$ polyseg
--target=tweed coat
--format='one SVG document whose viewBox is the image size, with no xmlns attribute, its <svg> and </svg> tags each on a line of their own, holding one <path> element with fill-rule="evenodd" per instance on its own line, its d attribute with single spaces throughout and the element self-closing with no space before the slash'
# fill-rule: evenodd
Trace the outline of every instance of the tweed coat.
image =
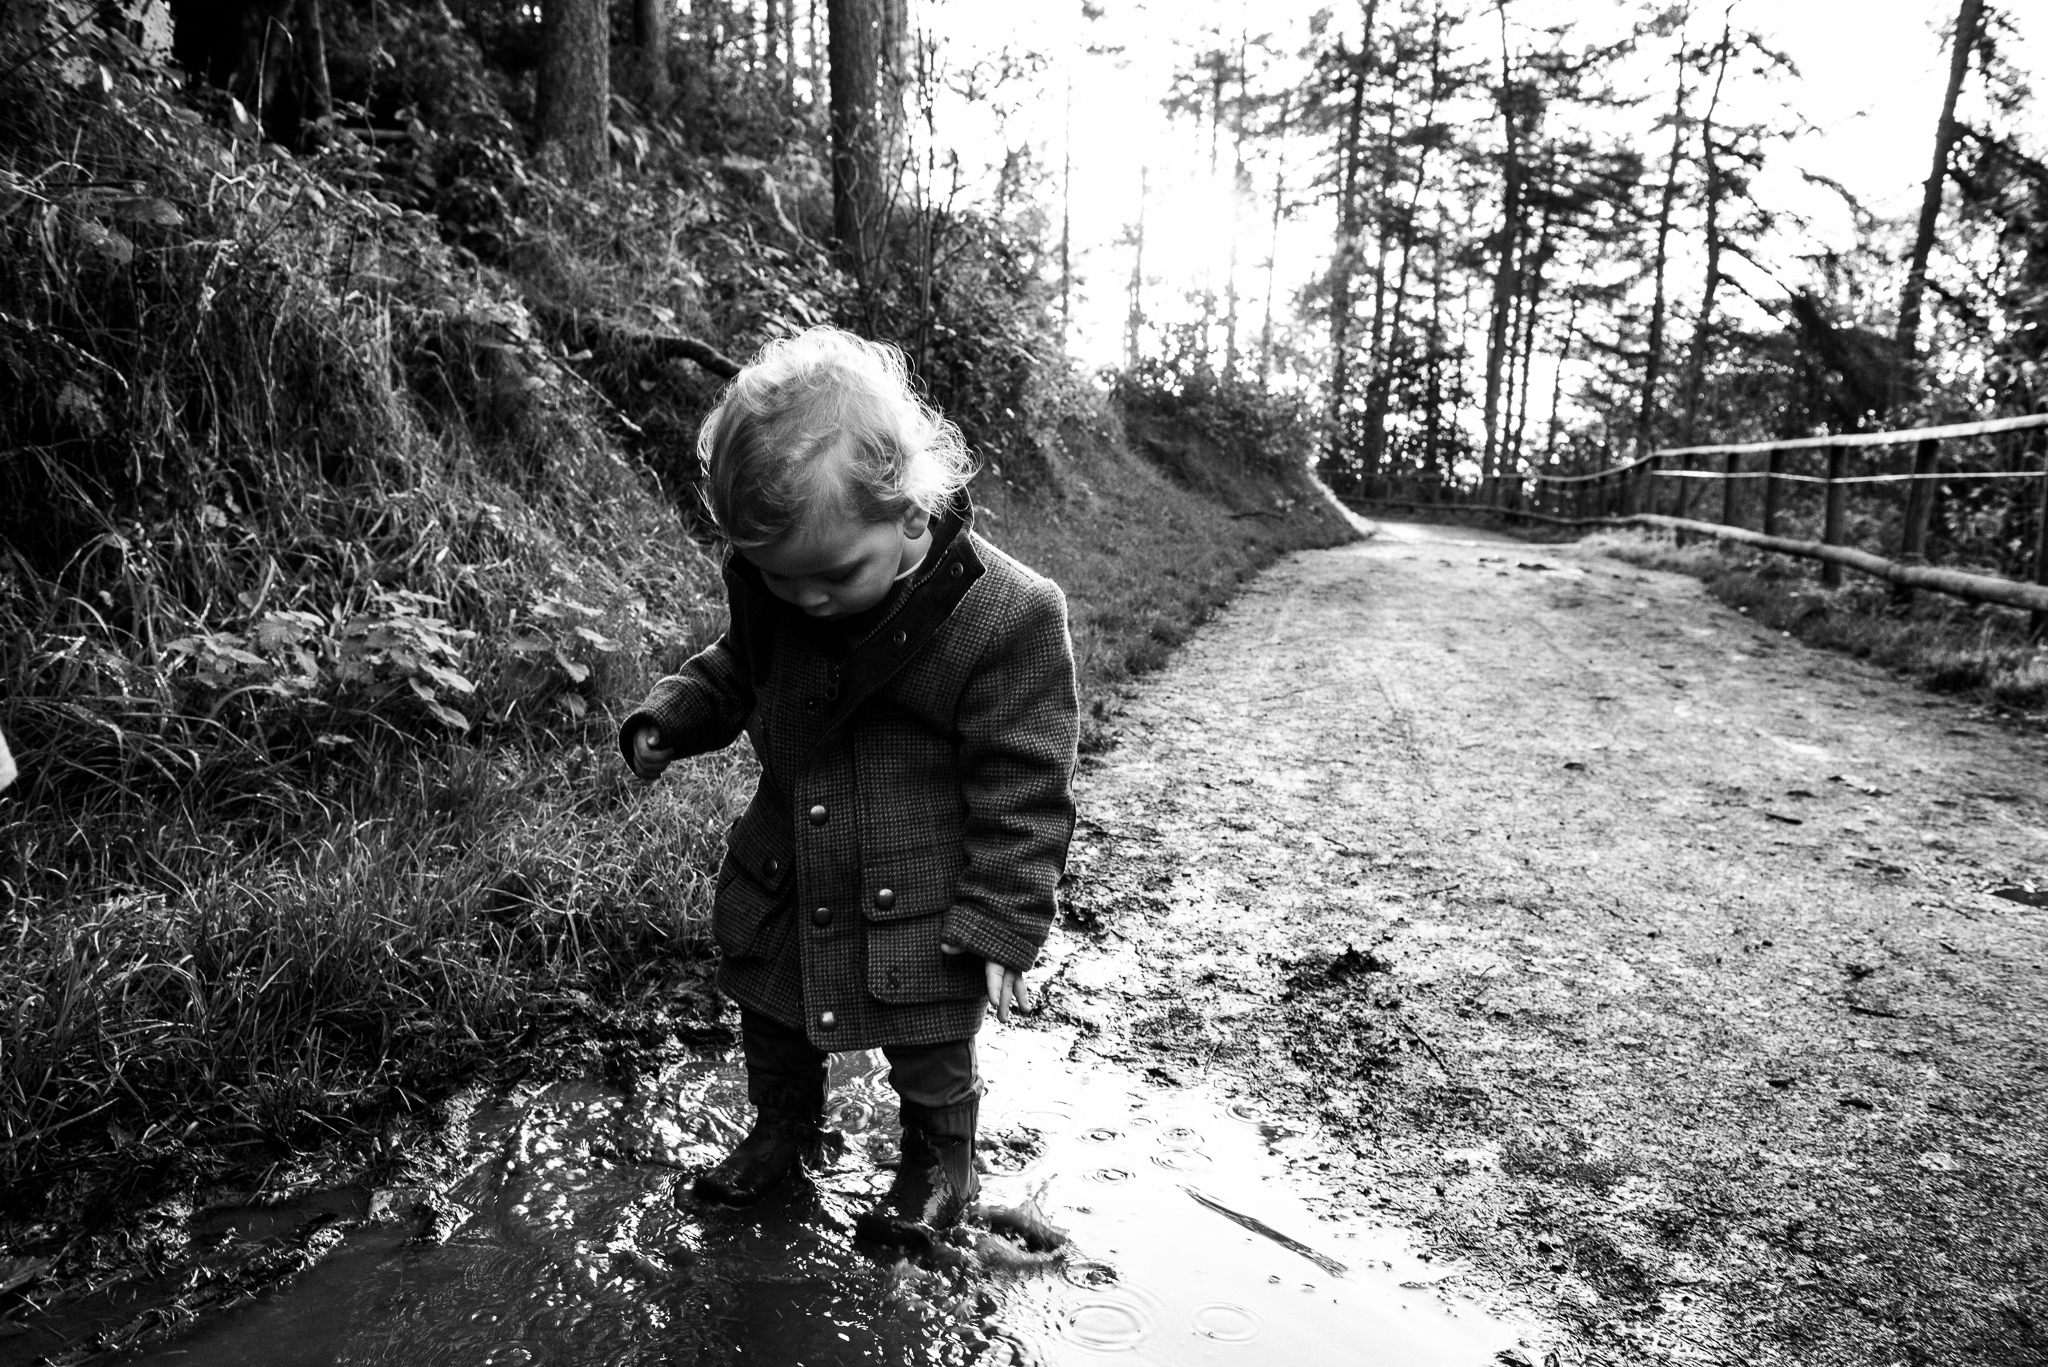
<svg viewBox="0 0 2048 1367">
<path fill-rule="evenodd" d="M 746 731 L 762 766 L 757 792 L 729 834 L 712 913 L 721 987 L 742 1004 L 795 1027 L 825 1050 L 932 1044 L 973 1036 L 985 1012 L 984 959 L 1022 970 L 1031 966 L 1048 932 L 1073 827 L 1072 782 L 1079 716 L 1065 601 L 1060 589 L 972 532 L 973 508 L 963 493 L 934 520 L 934 544 L 910 589 L 872 632 L 836 664 L 817 625 L 771 595 L 747 559 L 730 553 L 723 568 L 731 619 L 725 636 L 659 683 L 622 726 L 622 749 L 642 723 L 653 722 L 664 745 L 684 756 L 719 749 Z M 963 946 L 965 954 L 943 955 L 941 940 Z"/>
</svg>

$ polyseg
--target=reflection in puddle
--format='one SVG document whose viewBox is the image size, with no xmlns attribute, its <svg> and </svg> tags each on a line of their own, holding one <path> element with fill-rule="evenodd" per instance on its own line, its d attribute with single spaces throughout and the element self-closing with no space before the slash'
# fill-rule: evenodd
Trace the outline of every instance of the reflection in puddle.
<svg viewBox="0 0 2048 1367">
<path fill-rule="evenodd" d="M 1399 1232 L 1317 1218 L 1275 1141 L 1298 1134 L 1248 1102 L 1226 1107 L 1203 1088 L 1155 1092 L 1103 1061 L 1068 1064 L 1066 1030 L 992 1030 L 984 1036 L 986 1201 L 1012 1207 L 1034 1194 L 1073 1240 L 1056 1269 L 934 1272 L 879 1265 L 850 1244 L 852 1217 L 886 1187 L 895 1146 L 894 1098 L 878 1055 L 834 1060 L 832 1117 L 848 1138 L 845 1155 L 815 1182 L 744 1213 L 705 1208 L 673 1194 L 689 1168 L 716 1160 L 750 1115 L 735 1064 L 691 1064 L 632 1098 L 591 1083 L 562 1084 L 478 1114 L 472 1139 L 481 1163 L 446 1194 L 463 1216 L 441 1244 L 417 1242 L 412 1223 L 365 1226 L 290 1289 L 228 1314 L 141 1361 L 190 1367 L 410 1364 L 855 1364 L 1258 1364 L 1488 1364 L 1516 1339 L 1514 1328 L 1400 1283 L 1428 1275 Z"/>
</svg>

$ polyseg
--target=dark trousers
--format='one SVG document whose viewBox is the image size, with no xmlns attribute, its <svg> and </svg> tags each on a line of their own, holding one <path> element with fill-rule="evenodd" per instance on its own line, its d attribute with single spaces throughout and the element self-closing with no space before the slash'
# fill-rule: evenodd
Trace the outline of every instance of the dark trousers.
<svg viewBox="0 0 2048 1367">
<path fill-rule="evenodd" d="M 926 1046 L 885 1046 L 883 1052 L 890 1065 L 889 1081 L 899 1096 L 904 1123 L 936 1137 L 972 1137 L 980 1087 L 973 1037 Z M 815 1115 L 823 1112 L 828 1055 L 809 1041 L 803 1030 L 776 1021 L 751 1009 L 742 1008 L 742 1042 L 748 1077 L 749 1098 L 759 1110 Z"/>
</svg>

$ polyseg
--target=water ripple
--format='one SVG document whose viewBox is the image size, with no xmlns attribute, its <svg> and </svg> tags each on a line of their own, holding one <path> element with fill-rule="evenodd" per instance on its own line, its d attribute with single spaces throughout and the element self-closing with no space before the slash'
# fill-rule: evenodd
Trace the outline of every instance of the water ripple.
<svg viewBox="0 0 2048 1367">
<path fill-rule="evenodd" d="M 1132 1348 L 1156 1332 L 1157 1321 L 1149 1306 L 1136 1295 L 1119 1290 L 1099 1293 L 1082 1299 L 1071 1308 L 1062 1327 L 1064 1338 L 1086 1347 L 1108 1350 Z"/>
<path fill-rule="evenodd" d="M 1199 1307 L 1192 1313 L 1191 1323 L 1195 1332 L 1210 1339 L 1223 1342 L 1245 1342 L 1256 1336 L 1262 1327 L 1262 1321 L 1253 1311 L 1236 1305 L 1222 1302 L 1214 1302 Z"/>
</svg>

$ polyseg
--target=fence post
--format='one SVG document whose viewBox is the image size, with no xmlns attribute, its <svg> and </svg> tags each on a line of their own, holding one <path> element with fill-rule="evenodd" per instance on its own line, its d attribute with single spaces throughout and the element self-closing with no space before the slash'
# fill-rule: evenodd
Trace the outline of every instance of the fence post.
<svg viewBox="0 0 2048 1367">
<path fill-rule="evenodd" d="M 1776 476 L 1783 471 L 1785 453 L 1782 448 L 1772 447 L 1767 454 L 1767 469 L 1764 482 L 1761 530 L 1766 535 L 1776 535 L 1779 486 Z"/>
<path fill-rule="evenodd" d="M 1845 467 L 1847 448 L 1837 443 L 1826 447 L 1827 455 L 1823 533 L 1823 544 L 1838 546 L 1843 543 L 1846 486 L 1840 483 Z M 1822 564 L 1821 581 L 1824 587 L 1837 588 L 1841 585 L 1842 573 L 1840 565 L 1830 561 Z"/>
<path fill-rule="evenodd" d="M 1901 536 L 1900 558 L 1902 563 L 1913 564 L 1924 563 L 1925 542 L 1935 491 L 1935 483 L 1930 477 L 1938 468 L 1940 440 L 1929 438 L 1916 443 L 1912 472 L 1915 477 L 1910 485 Z M 1903 605 L 1911 601 L 1914 592 L 1908 585 L 1894 585 L 1893 602 Z"/>
<path fill-rule="evenodd" d="M 1724 455 L 1724 471 L 1721 523 L 1732 527 L 1737 521 L 1736 512 L 1737 502 L 1736 498 L 1737 482 L 1733 477 L 1737 472 L 1739 465 L 1739 454 L 1733 450 Z"/>
<path fill-rule="evenodd" d="M 2042 458 L 2044 462 L 2041 496 L 2037 508 L 2037 538 L 2035 554 L 2034 577 L 2036 583 L 2048 587 L 2048 428 L 2036 428 L 2029 443 L 2034 454 Z M 2030 614 L 2030 636 L 2037 640 L 2048 634 L 2048 612 L 2037 609 Z"/>
</svg>

